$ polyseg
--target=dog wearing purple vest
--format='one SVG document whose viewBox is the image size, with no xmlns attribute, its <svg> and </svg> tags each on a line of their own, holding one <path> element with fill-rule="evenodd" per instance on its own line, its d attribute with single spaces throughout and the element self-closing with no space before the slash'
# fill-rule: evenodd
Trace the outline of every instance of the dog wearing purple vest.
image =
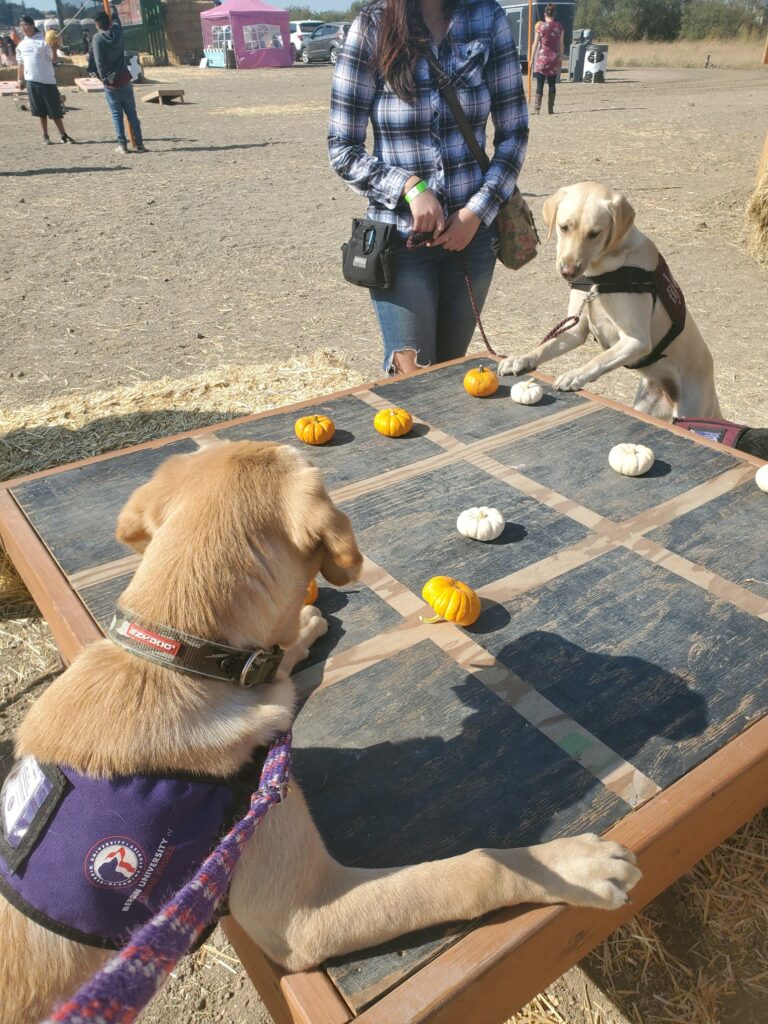
<svg viewBox="0 0 768 1024">
<path fill-rule="evenodd" d="M 296 700 L 290 672 L 328 626 L 317 608 L 303 605 L 308 584 L 318 572 L 337 587 L 358 578 L 363 562 L 349 519 L 331 502 L 320 474 L 291 446 L 245 441 L 215 443 L 195 453 L 170 457 L 131 497 L 118 519 L 117 538 L 143 555 L 135 575 L 122 595 L 109 638 L 91 644 L 36 701 L 17 730 L 16 753 L 32 771 L 26 791 L 48 798 L 43 778 L 53 765 L 69 778 L 94 786 L 137 777 L 154 794 L 153 778 L 181 786 L 202 776 L 215 785 L 244 771 L 256 748 L 263 748 L 292 724 Z M 629 850 L 593 835 L 569 837 L 526 848 L 476 850 L 462 855 L 401 868 L 367 869 L 345 867 L 329 856 L 298 786 L 293 779 L 288 797 L 271 810 L 244 851 L 232 880 L 229 904 L 235 921 L 272 959 L 292 971 L 307 969 L 335 955 L 379 944 L 401 934 L 451 920 L 465 920 L 516 902 L 568 903 L 607 909 L 621 907 L 641 875 Z M 18 897 L 0 899 L 0 1024 L 35 1024 L 82 984 L 110 953 L 67 936 L 58 925 L 17 907 Z M 152 897 L 146 893 L 171 854 L 158 842 L 154 851 L 126 831 L 119 803 L 106 809 L 107 834 L 72 836 L 73 848 L 46 894 L 47 918 L 56 916 L 56 885 L 64 902 L 71 880 L 112 897 L 117 886 L 123 910 Z M 212 653 L 224 646 L 240 652 L 258 652 L 277 667 L 254 685 L 200 676 L 200 661 L 175 665 L 186 638 L 199 638 Z M 18 806 L 9 808 L 10 835 L 21 819 Z M 24 897 L 27 908 L 37 900 L 31 888 Z"/>
</svg>

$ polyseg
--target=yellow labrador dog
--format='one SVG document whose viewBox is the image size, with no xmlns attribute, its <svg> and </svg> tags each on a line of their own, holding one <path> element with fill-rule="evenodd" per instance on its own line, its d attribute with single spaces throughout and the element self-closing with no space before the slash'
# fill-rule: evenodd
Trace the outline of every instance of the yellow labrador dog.
<svg viewBox="0 0 768 1024">
<path fill-rule="evenodd" d="M 289 446 L 244 441 L 218 443 L 193 454 L 171 457 L 130 499 L 118 519 L 117 537 L 144 555 L 120 602 L 136 645 L 147 645 L 149 655 L 125 647 L 126 630 L 89 646 L 32 706 L 17 732 L 16 753 L 62 769 L 88 785 L 108 785 L 116 777 L 227 778 L 242 770 L 253 754 L 291 724 L 296 699 L 289 673 L 327 626 L 317 608 L 303 606 L 307 584 L 319 571 L 334 585 L 355 579 L 363 562 L 348 518 L 331 503 L 320 474 Z M 516 902 L 567 903 L 609 909 L 621 906 L 641 875 L 629 850 L 591 834 L 564 838 L 529 848 L 478 850 L 444 860 L 407 867 L 371 870 L 341 866 L 326 850 L 297 784 L 283 802 L 271 810 L 245 851 L 231 884 L 230 905 L 235 919 L 272 959 L 292 970 L 306 969 L 334 955 L 370 946 L 434 923 L 471 918 Z M 4 1024 L 39 1022 L 58 1000 L 74 991 L 109 954 L 42 926 L 6 900 L 0 900 L 0 1021 Z M 108 831 L 106 843 L 94 843 L 85 854 L 66 858 L 48 905 L 48 916 L 76 912 L 71 894 L 84 884 L 118 887 L 131 907 L 131 873 L 142 850 Z M 163 664 L 184 637 L 199 638 L 203 646 L 269 653 L 279 644 L 283 659 L 276 674 L 251 687 Z M 115 818 L 114 830 L 123 831 L 127 804 L 98 810 Z"/>
<path fill-rule="evenodd" d="M 545 201 L 543 211 L 549 237 L 557 231 L 557 270 L 572 285 L 568 313 L 578 321 L 571 328 L 523 356 L 502 360 L 500 373 L 521 375 L 585 343 L 591 332 L 604 351 L 579 368 L 562 373 L 553 384 L 558 391 L 575 391 L 618 367 L 632 368 L 642 375 L 634 405 L 637 410 L 665 418 L 680 417 L 719 418 L 721 414 L 714 383 L 712 357 L 695 324 L 680 291 L 654 244 L 635 225 L 635 211 L 624 195 L 595 182 L 581 182 L 559 190 Z"/>
</svg>

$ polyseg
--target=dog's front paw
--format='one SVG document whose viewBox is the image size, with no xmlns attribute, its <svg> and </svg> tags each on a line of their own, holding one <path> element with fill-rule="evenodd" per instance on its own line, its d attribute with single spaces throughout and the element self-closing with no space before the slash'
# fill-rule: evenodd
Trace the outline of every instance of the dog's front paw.
<svg viewBox="0 0 768 1024">
<path fill-rule="evenodd" d="M 308 605 L 303 607 L 300 613 L 300 637 L 302 642 L 309 645 L 326 633 L 328 629 L 328 625 L 327 621 L 318 608 L 313 605 Z"/>
<path fill-rule="evenodd" d="M 584 834 L 576 837 L 559 839 L 546 844 L 543 849 L 546 853 L 542 860 L 564 883 L 563 899 L 571 904 L 611 910 L 622 906 L 629 901 L 628 893 L 643 876 L 637 867 L 634 854 L 619 843 L 602 839 L 594 834 Z"/>
<path fill-rule="evenodd" d="M 527 356 L 518 358 L 506 357 L 499 365 L 499 374 L 503 376 L 507 376 L 511 375 L 515 376 L 530 372 L 537 368 L 537 362 L 532 356 Z"/>
<path fill-rule="evenodd" d="M 577 371 L 567 371 L 559 376 L 553 383 L 553 388 L 559 391 L 568 392 L 581 390 L 588 382 L 588 379 Z"/>
</svg>

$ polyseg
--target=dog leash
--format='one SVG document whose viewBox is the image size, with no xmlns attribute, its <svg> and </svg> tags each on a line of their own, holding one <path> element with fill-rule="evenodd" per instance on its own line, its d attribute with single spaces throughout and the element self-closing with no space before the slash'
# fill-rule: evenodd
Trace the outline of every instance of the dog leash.
<svg viewBox="0 0 768 1024">
<path fill-rule="evenodd" d="M 291 764 L 291 735 L 290 731 L 277 738 L 268 751 L 257 790 L 253 793 L 249 810 L 212 851 L 189 882 L 179 890 L 149 922 L 133 934 L 127 945 L 42 1024 L 131 1024 L 157 992 L 175 965 L 189 950 L 213 918 L 217 908 L 228 893 L 232 875 L 245 846 L 270 808 L 286 797 Z"/>
<path fill-rule="evenodd" d="M 461 257 L 463 273 L 464 278 L 477 327 L 487 350 L 493 355 L 502 359 L 506 357 L 495 351 L 489 342 L 482 324 L 476 299 L 473 288 L 467 260 L 465 252 L 461 251 L 458 255 Z M 430 240 L 428 239 L 414 241 L 410 235 L 406 240 L 406 248 L 410 251 L 414 251 L 428 245 Z"/>
</svg>

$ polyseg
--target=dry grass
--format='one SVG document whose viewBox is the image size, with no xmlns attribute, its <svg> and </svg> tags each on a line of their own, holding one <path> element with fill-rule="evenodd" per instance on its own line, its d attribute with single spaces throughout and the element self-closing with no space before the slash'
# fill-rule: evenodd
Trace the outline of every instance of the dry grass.
<svg viewBox="0 0 768 1024">
<path fill-rule="evenodd" d="M 768 815 L 759 816 L 719 847 L 662 896 L 602 944 L 598 950 L 511 1018 L 517 1024 L 753 1024 L 768 1001 Z M 319 350 L 305 362 L 229 368 L 180 380 L 161 380 L 94 394 L 55 399 L 21 409 L 0 411 L 0 451 L 5 472 L 20 474 L 250 412 L 258 411 L 351 386 L 362 380 L 334 350 Z M 0 558 L 0 642 L 2 674 L 0 689 L 0 740 L 7 742 L 14 725 L 59 662 L 52 638 L 12 566 Z M 167 1021 L 169 1013 L 193 1022 L 209 1020 L 212 1005 L 234 994 L 248 1012 L 236 1019 L 263 1020 L 261 1008 L 248 1003 L 249 987 L 242 968 L 218 932 L 213 941 L 179 966 L 168 986 L 145 1013 L 148 1023 Z"/>
<path fill-rule="evenodd" d="M 749 248 L 759 263 L 764 266 L 768 266 L 768 171 L 766 171 L 754 192 L 747 210 L 747 221 L 750 232 L 749 243 Z"/>
<path fill-rule="evenodd" d="M 764 41 L 729 39 L 731 40 L 709 39 L 705 40 L 680 40 L 668 43 L 643 41 L 631 42 L 609 41 L 609 67 L 632 67 L 643 68 L 660 67 L 703 68 L 710 57 L 709 67 L 736 69 L 755 69 L 761 65 Z"/>
<path fill-rule="evenodd" d="M 167 378 L 89 394 L 70 394 L 30 406 L 0 410 L 0 479 L 7 479 L 142 442 L 299 401 L 306 398 L 343 389 L 362 382 L 362 377 L 349 368 L 345 354 L 332 349 L 319 349 L 302 362 L 291 358 L 284 363 L 224 367 L 182 379 Z"/>
</svg>

